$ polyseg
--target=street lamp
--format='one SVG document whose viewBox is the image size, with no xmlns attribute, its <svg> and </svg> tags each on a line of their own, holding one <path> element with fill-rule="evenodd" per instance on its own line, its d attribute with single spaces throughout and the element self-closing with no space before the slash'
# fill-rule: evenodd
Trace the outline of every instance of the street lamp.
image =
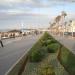
<svg viewBox="0 0 75 75">
<path fill-rule="evenodd" d="M 69 21 L 70 24 L 68 25 L 71 26 L 72 38 L 73 38 L 73 25 L 72 25 L 72 20 Z M 72 26 L 71 25 L 72 25 Z"/>
<path fill-rule="evenodd" d="M 71 25 L 72 29 L 72 39 L 73 37 L 73 27 Z"/>
<path fill-rule="evenodd" d="M 23 29 L 24 25 L 22 21 L 21 25 L 22 29 L 22 38 L 23 36 Z"/>
</svg>

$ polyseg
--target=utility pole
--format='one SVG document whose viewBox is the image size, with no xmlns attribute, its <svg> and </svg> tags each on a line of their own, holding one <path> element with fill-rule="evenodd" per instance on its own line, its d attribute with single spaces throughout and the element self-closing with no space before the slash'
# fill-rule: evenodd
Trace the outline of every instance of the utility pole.
<svg viewBox="0 0 75 75">
<path fill-rule="evenodd" d="M 21 25 L 22 27 L 22 38 L 23 36 L 23 29 L 24 25 L 22 21 Z"/>
</svg>

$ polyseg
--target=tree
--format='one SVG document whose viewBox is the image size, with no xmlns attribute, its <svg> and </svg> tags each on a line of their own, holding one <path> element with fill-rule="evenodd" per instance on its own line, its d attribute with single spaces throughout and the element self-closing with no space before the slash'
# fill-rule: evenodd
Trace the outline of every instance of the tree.
<svg viewBox="0 0 75 75">
<path fill-rule="evenodd" d="M 63 15 L 64 19 L 67 15 L 68 14 L 64 11 L 62 11 L 61 14 L 62 17 Z"/>
<path fill-rule="evenodd" d="M 64 23 L 65 28 L 65 32 L 66 32 L 67 26 L 67 22 Z"/>
<path fill-rule="evenodd" d="M 60 17 L 61 15 L 61 26 L 63 33 L 62 31 L 63 35 L 64 37 L 64 30 L 65 22 L 65 18 L 67 15 L 68 14 L 64 11 L 62 11 Z"/>
<path fill-rule="evenodd" d="M 54 27 L 56 23 L 54 21 L 53 23 L 49 23 L 50 25 L 51 34 L 53 31 L 53 27 Z"/>
<path fill-rule="evenodd" d="M 64 24 L 65 16 L 66 18 L 67 14 L 65 11 L 62 11 L 61 14 L 62 23 Z M 63 29 L 62 27 L 63 31 L 63 37 L 64 35 L 64 26 L 66 25 L 62 25 Z"/>
<path fill-rule="evenodd" d="M 71 26 L 72 20 L 70 20 L 69 23 L 69 25 L 72 29 L 72 38 L 73 36 L 73 26 Z"/>
<path fill-rule="evenodd" d="M 59 33 L 59 23 L 61 19 L 61 16 L 59 15 L 55 18 L 56 28 L 56 33 Z"/>
<path fill-rule="evenodd" d="M 59 15 L 55 18 L 55 22 L 58 23 L 59 23 L 59 22 L 61 18 L 61 16 Z"/>
</svg>

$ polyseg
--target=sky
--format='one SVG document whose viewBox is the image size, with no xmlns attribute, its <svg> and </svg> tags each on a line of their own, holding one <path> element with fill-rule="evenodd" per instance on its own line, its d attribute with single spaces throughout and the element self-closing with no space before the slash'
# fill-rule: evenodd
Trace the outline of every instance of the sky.
<svg viewBox="0 0 75 75">
<path fill-rule="evenodd" d="M 75 17 L 75 0 L 0 0 L 0 29 L 12 29 L 16 28 L 14 29 L 18 28 L 16 29 L 21 28 L 32 28 L 30 27 L 35 28 L 45 28 L 49 27 L 49 22 L 51 22 L 56 16 L 61 14 L 62 11 L 64 11 L 68 14 L 67 15 L 66 19 L 73 19 L 74 21 Z"/>
</svg>

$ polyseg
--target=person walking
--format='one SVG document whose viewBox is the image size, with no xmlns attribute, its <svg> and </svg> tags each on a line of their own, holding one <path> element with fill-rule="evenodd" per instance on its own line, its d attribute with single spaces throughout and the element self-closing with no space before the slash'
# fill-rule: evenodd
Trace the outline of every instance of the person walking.
<svg viewBox="0 0 75 75">
<path fill-rule="evenodd" d="M 0 35 L 0 42 L 2 47 L 4 47 L 2 40 L 1 33 Z"/>
</svg>

